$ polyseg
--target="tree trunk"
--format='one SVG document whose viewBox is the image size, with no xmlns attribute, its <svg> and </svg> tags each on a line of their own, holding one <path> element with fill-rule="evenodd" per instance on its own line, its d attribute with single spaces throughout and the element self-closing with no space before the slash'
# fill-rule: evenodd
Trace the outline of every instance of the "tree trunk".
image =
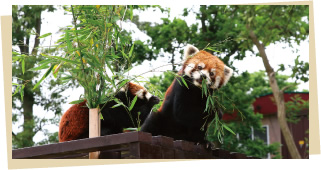
<svg viewBox="0 0 321 170">
<path fill-rule="evenodd" d="M 252 30 L 250 30 L 249 35 L 251 39 L 259 51 L 259 53 L 263 61 L 267 74 L 269 78 L 269 82 L 272 89 L 273 95 L 275 99 L 275 102 L 277 106 L 277 111 L 278 121 L 280 125 L 280 128 L 285 140 L 285 142 L 287 146 L 291 156 L 294 159 L 301 159 L 301 156 L 296 146 L 292 135 L 290 130 L 289 129 L 286 119 L 286 114 L 284 98 L 283 90 L 280 90 L 277 83 L 275 76 L 275 73 L 273 69 L 269 63 L 268 58 L 265 52 L 264 45 L 260 43 L 258 39 Z"/>
<path fill-rule="evenodd" d="M 22 126 L 23 127 L 22 136 L 23 136 L 20 142 L 21 143 L 21 147 L 29 147 L 34 145 L 33 138 L 35 134 L 34 130 L 36 125 L 35 124 L 33 112 L 33 106 L 35 103 L 35 95 L 30 84 L 27 84 L 23 91 L 23 101 L 21 101 L 23 110 L 22 115 L 23 113 L 23 118 L 24 122 Z M 31 55 L 30 54 L 29 48 L 30 44 L 30 38 L 31 37 L 27 36 L 26 37 L 22 37 L 18 40 L 19 42 L 19 46 L 18 44 L 21 54 Z M 36 19 L 36 26 L 35 26 L 37 34 L 35 39 L 35 43 L 33 48 L 32 51 L 32 55 L 36 55 L 38 50 L 37 49 L 38 45 L 39 47 L 40 42 L 38 38 L 40 33 L 41 27 L 41 13 L 39 17 L 39 18 Z M 34 75 L 32 74 L 34 73 L 28 73 L 28 72 L 24 74 L 20 74 L 20 78 L 24 80 L 31 80 Z M 30 56 L 26 58 L 26 69 L 34 67 L 34 63 L 30 62 L 32 57 L 33 56 Z M 19 32 L 23 32 L 20 29 Z"/>
<path fill-rule="evenodd" d="M 31 54 L 33 55 L 37 55 L 38 49 L 39 43 L 40 45 L 40 40 L 39 38 L 41 30 L 41 13 L 40 11 L 39 18 L 36 19 L 36 27 L 35 25 L 36 30 L 36 34 L 34 46 Z"/>
<path fill-rule="evenodd" d="M 201 25 L 202 33 L 206 33 L 207 32 L 207 28 L 205 22 L 207 20 L 207 16 L 205 12 L 206 9 L 207 11 L 206 6 L 207 5 L 201 5 L 201 10 L 200 8 L 201 15 L 201 19 L 200 17 L 201 21 Z"/>
<path fill-rule="evenodd" d="M 25 88 L 24 90 L 24 94 L 22 104 L 24 121 L 23 126 L 23 138 L 21 142 L 23 147 L 29 147 L 34 145 L 33 138 L 35 134 L 33 130 L 34 130 L 35 126 L 34 118 L 33 113 L 34 96 L 32 92 L 30 93 L 28 89 L 30 88 Z"/>
</svg>

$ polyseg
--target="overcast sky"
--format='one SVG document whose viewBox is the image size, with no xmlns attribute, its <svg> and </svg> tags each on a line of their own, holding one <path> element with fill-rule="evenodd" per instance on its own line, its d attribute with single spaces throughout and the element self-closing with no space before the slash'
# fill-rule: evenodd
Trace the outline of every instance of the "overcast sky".
<svg viewBox="0 0 321 170">
<path fill-rule="evenodd" d="M 291 48 L 286 45 L 281 43 L 277 44 L 273 44 L 267 47 L 266 50 L 268 56 L 271 64 L 274 69 L 277 69 L 279 64 L 289 65 L 293 65 L 295 57 L 300 54 L 300 60 L 308 62 L 309 60 L 309 45 L 308 40 L 300 44 L 300 47 L 295 46 Z M 53 33 L 52 38 L 50 37 L 46 38 L 42 43 L 43 46 L 50 46 L 50 39 L 52 44 L 58 40 L 61 33 L 57 34 L 59 28 L 69 25 L 71 25 L 72 17 L 71 15 L 64 15 L 64 12 L 61 8 L 53 13 L 45 12 L 42 15 L 43 20 L 42 21 L 41 35 L 48 33 Z M 241 61 L 235 60 L 233 65 L 242 72 L 244 71 L 253 72 L 264 69 L 264 67 L 261 58 L 253 56 L 249 53 L 247 53 L 248 57 Z M 141 65 L 134 67 L 129 74 L 136 75 L 156 67 L 169 63 L 170 60 L 166 56 L 158 58 L 155 62 L 144 61 Z M 140 12 L 136 11 L 136 14 L 139 14 L 140 21 L 161 22 L 160 18 L 168 16 L 162 13 L 158 10 L 149 9 L 149 10 Z M 171 20 L 175 17 L 185 19 L 188 25 L 195 23 L 195 17 L 192 13 L 187 17 L 182 17 L 183 9 L 187 7 L 190 8 L 193 6 L 182 6 L 175 5 L 171 6 L 166 6 L 171 8 L 170 20 Z M 131 23 L 124 23 L 123 25 L 124 29 L 133 31 L 132 35 L 134 39 L 139 39 L 143 41 L 150 39 L 147 35 L 137 29 L 136 25 Z M 65 91 L 63 95 L 69 96 L 68 102 L 70 102 L 78 99 L 83 92 L 82 87 L 77 89 L 70 89 Z M 44 114 L 42 107 L 34 106 L 34 112 L 37 116 L 51 118 L 54 114 L 51 112 Z M 15 133 L 22 130 L 22 128 L 18 126 L 21 125 L 23 120 L 21 120 L 12 128 Z M 54 132 L 58 131 L 58 126 L 55 125 L 45 126 L 50 132 Z M 34 137 L 34 141 L 38 142 L 44 138 L 44 134 L 40 132 Z M 309 89 L 309 83 L 304 83 L 299 86 L 299 90 Z M 144 77 L 163 74 L 160 72 L 150 72 L 152 73 L 145 74 Z M 63 105 L 63 112 L 65 112 L 71 105 L 67 103 Z M 159 71 L 170 70 L 171 66 L 163 67 Z M 291 70 L 287 69 L 283 74 L 291 75 Z M 179 61 L 181 56 L 180 55 L 176 55 L 174 60 Z M 194 6 L 194 10 L 198 10 L 198 6 Z M 298 53 L 294 53 L 295 49 L 299 49 Z M 257 52 L 256 48 L 253 49 Z"/>
</svg>

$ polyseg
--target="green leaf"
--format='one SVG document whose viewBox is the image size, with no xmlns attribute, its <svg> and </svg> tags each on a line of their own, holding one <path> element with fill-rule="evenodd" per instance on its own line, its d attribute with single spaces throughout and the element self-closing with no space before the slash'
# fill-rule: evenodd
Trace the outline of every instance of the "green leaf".
<svg viewBox="0 0 321 170">
<path fill-rule="evenodd" d="M 21 64 L 22 62 L 22 72 L 24 75 L 25 69 L 25 60 L 23 58 Z"/>
<path fill-rule="evenodd" d="M 205 48 L 208 50 L 209 50 L 220 53 L 222 52 L 209 47 Z"/>
<path fill-rule="evenodd" d="M 120 106 L 124 104 L 121 103 L 119 103 L 115 105 L 110 108 L 115 108 Z"/>
<path fill-rule="evenodd" d="M 25 86 L 23 84 L 20 91 L 21 100 L 23 103 L 24 90 Z"/>
<path fill-rule="evenodd" d="M 54 58 L 58 60 L 67 62 L 68 63 L 76 64 L 80 64 L 80 62 L 73 60 L 66 59 L 61 57 L 55 56 L 48 56 L 46 57 L 53 58 Z"/>
<path fill-rule="evenodd" d="M 130 50 L 129 54 L 129 58 L 133 57 L 132 56 L 133 51 L 134 47 L 134 44 L 133 44 Z"/>
<path fill-rule="evenodd" d="M 41 65 L 38 67 L 36 67 L 28 69 L 28 71 L 36 71 L 44 69 L 49 68 L 48 63 L 44 63 L 46 64 Z"/>
<path fill-rule="evenodd" d="M 209 102 L 210 98 L 211 97 L 208 97 L 206 103 L 206 107 L 204 111 L 205 113 L 207 111 L 209 107 L 208 108 L 210 101 Z"/>
<path fill-rule="evenodd" d="M 121 52 L 123 55 L 124 58 L 125 56 L 128 60 L 129 58 L 122 50 Z"/>
<path fill-rule="evenodd" d="M 33 90 L 37 88 L 44 79 L 49 75 L 52 70 L 54 66 L 55 65 L 52 65 L 43 76 L 40 80 L 40 82 L 39 80 L 35 86 L 34 86 Z"/>
<path fill-rule="evenodd" d="M 182 85 L 178 78 L 176 77 L 177 82 L 182 86 Z"/>
<path fill-rule="evenodd" d="M 67 48 L 69 52 L 72 51 L 72 45 L 70 40 L 69 31 L 70 30 L 66 30 L 65 33 L 65 40 L 67 44 Z"/>
<path fill-rule="evenodd" d="M 111 23 L 108 23 L 107 22 L 106 27 L 110 27 L 114 24 Z"/>
<path fill-rule="evenodd" d="M 229 127 L 224 124 L 222 124 L 224 128 L 233 134 L 236 135 Z"/>
<path fill-rule="evenodd" d="M 70 104 L 78 104 L 84 101 L 84 99 L 80 99 L 82 100 L 76 100 L 69 103 Z"/>
<path fill-rule="evenodd" d="M 129 11 L 130 13 L 130 20 L 134 19 L 133 18 L 133 6 L 131 5 L 129 5 L 130 9 Z"/>
<path fill-rule="evenodd" d="M 21 86 L 19 85 L 18 85 L 15 90 L 15 92 L 11 95 L 14 96 L 19 90 L 20 88 L 21 90 Z"/>
<path fill-rule="evenodd" d="M 42 35 L 37 39 L 39 39 L 44 38 L 49 36 L 53 34 L 51 33 L 47 33 Z"/>
<path fill-rule="evenodd" d="M 130 107 L 129 106 L 129 111 L 131 111 L 135 104 L 137 100 L 137 96 L 138 98 L 137 94 L 132 101 Z"/>
<path fill-rule="evenodd" d="M 100 115 L 100 119 L 103 120 L 104 120 L 104 119 L 101 113 L 98 115 Z"/>
<path fill-rule="evenodd" d="M 189 89 L 189 88 L 186 82 L 182 76 L 181 75 L 181 79 L 185 86 Z"/>
</svg>

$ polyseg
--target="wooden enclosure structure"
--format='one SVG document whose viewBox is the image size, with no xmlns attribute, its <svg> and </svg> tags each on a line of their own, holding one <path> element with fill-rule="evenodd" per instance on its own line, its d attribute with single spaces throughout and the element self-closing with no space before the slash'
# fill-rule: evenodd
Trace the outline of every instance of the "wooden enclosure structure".
<svg viewBox="0 0 321 170">
<path fill-rule="evenodd" d="M 44 145 L 26 148 L 18 149 L 12 151 L 12 158 L 15 159 L 88 159 L 88 153 L 91 152 L 100 151 L 99 159 L 259 159 L 255 157 L 249 157 L 243 154 L 238 153 L 234 153 L 220 149 L 211 150 L 206 148 L 204 145 L 195 145 L 191 142 L 179 140 L 175 141 L 171 138 L 163 136 L 152 136 L 151 134 L 143 132 L 126 132 L 128 133 L 123 133 L 98 137 L 93 138 L 89 138 L 53 144 Z"/>
</svg>

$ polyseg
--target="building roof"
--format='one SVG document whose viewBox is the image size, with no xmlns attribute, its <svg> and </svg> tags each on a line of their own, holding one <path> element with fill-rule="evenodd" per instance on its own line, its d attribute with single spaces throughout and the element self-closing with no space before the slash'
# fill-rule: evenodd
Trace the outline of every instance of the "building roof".
<svg viewBox="0 0 321 170">
<path fill-rule="evenodd" d="M 256 98 L 253 104 L 254 112 L 256 113 L 260 113 L 264 115 L 272 115 L 277 113 L 277 109 L 276 105 L 274 101 L 274 97 L 272 93 L 261 94 L 258 98 Z M 284 92 L 284 96 L 285 102 L 291 101 L 291 98 L 295 96 L 296 95 L 300 95 L 300 97 L 304 100 L 308 101 L 309 99 L 309 92 Z M 237 119 L 238 116 L 236 111 L 233 113 L 228 113 L 224 114 L 222 119 L 226 121 L 234 120 Z"/>
<path fill-rule="evenodd" d="M 254 112 L 256 113 L 260 113 L 264 115 L 275 114 L 277 113 L 277 107 L 275 103 L 273 94 L 271 93 L 260 96 L 261 97 L 256 98 L 256 99 L 253 104 Z M 304 100 L 308 101 L 309 99 L 309 92 L 285 92 L 284 94 L 284 98 L 285 102 L 291 101 L 293 99 L 290 99 L 296 95 L 300 95 L 300 97 Z"/>
</svg>

